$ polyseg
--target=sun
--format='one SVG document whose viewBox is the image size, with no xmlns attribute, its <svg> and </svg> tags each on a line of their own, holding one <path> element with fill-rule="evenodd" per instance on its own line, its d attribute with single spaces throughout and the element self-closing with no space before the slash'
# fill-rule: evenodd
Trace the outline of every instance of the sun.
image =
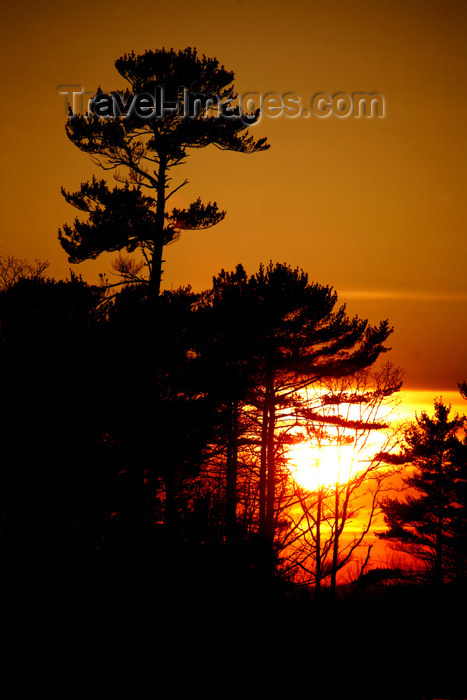
<svg viewBox="0 0 467 700">
<path fill-rule="evenodd" d="M 322 487 L 330 487 L 337 483 L 347 483 L 354 472 L 354 466 L 355 459 L 352 446 L 346 445 L 342 446 L 334 445 L 325 446 L 320 448 L 312 447 L 305 443 L 299 443 L 290 448 L 288 455 L 288 462 L 291 475 L 295 482 L 308 491 L 315 491 Z"/>
</svg>

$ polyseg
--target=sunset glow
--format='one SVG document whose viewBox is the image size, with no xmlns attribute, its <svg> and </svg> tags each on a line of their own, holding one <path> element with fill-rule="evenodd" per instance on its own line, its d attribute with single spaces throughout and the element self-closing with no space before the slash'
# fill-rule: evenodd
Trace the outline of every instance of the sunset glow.
<svg viewBox="0 0 467 700">
<path fill-rule="evenodd" d="M 330 487 L 337 483 L 346 483 L 355 472 L 357 466 L 353 449 L 351 445 L 344 446 L 332 445 L 319 448 L 315 448 L 306 443 L 300 443 L 292 447 L 289 452 L 288 461 L 292 477 L 297 484 L 308 491 L 314 491 L 322 487 Z"/>
</svg>

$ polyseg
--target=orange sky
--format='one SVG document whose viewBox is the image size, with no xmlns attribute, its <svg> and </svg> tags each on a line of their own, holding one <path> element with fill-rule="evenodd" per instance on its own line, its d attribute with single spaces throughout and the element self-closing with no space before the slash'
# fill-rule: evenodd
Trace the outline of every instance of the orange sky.
<svg viewBox="0 0 467 700">
<path fill-rule="evenodd" d="M 191 181 L 173 200 L 179 206 L 195 199 L 214 200 L 228 212 L 225 221 L 207 232 L 187 234 L 166 252 L 165 287 L 191 283 L 196 291 L 209 285 L 213 274 L 242 262 L 250 274 L 269 259 L 303 267 L 314 281 L 334 286 L 350 312 L 376 321 L 387 317 L 395 328 L 389 359 L 405 368 L 405 388 L 427 391 L 424 397 L 456 390 L 456 382 L 467 377 L 467 224 L 465 116 L 466 112 L 467 6 L 465 2 L 423 0 L 401 1 L 268 0 L 139 2 L 136 6 L 120 0 L 69 4 L 47 1 L 12 3 L 4 11 L 1 33 L 2 73 L 1 133 L 2 223 L 0 253 L 50 260 L 50 273 L 57 278 L 68 276 L 69 265 L 56 237 L 59 226 L 74 219 L 75 211 L 61 198 L 60 185 L 72 191 L 99 170 L 64 135 L 64 98 L 56 92 L 59 84 L 81 84 L 88 90 L 124 87 L 113 62 L 126 51 L 193 46 L 235 71 L 238 92 L 297 92 L 305 101 L 318 92 L 380 92 L 387 102 L 384 119 L 263 119 L 253 132 L 270 140 L 271 150 L 251 156 L 209 149 L 193 154 L 181 174 Z M 110 256 L 76 267 L 90 283 L 109 268 Z"/>
</svg>

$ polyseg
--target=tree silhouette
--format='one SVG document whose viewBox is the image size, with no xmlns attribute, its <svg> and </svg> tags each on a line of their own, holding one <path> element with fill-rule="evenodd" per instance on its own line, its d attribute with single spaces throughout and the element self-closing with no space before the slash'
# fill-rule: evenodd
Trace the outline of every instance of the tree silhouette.
<svg viewBox="0 0 467 700">
<path fill-rule="evenodd" d="M 399 459 L 414 468 L 412 475 L 404 478 L 404 483 L 410 490 L 404 501 L 388 497 L 381 505 L 388 531 L 379 535 L 394 544 L 395 548 L 417 557 L 422 561 L 433 583 L 438 585 L 450 577 L 449 572 L 450 551 L 457 548 L 456 535 L 459 531 L 459 518 L 465 510 L 465 486 L 467 478 L 465 452 L 458 436 L 466 424 L 466 418 L 457 414 L 450 420 L 450 407 L 440 399 L 435 399 L 433 418 L 424 411 L 405 430 L 405 446 L 403 452 L 392 461 Z"/>
<path fill-rule="evenodd" d="M 115 170 L 115 177 L 123 186 L 109 187 L 105 180 L 93 179 L 82 184 L 79 191 L 72 193 L 62 189 L 65 200 L 89 217 L 84 222 L 76 218 L 72 226 L 66 224 L 59 231 L 59 240 L 72 263 L 94 258 L 104 251 L 140 251 L 149 272 L 149 278 L 154 295 L 160 294 L 164 246 L 178 239 L 182 231 L 203 229 L 213 226 L 224 218 L 225 212 L 219 210 L 216 203 L 203 204 L 199 198 L 184 208 L 167 209 L 168 199 L 188 183 L 187 179 L 176 186 L 171 185 L 173 169 L 185 162 L 190 150 L 212 145 L 220 149 L 246 153 L 260 152 L 269 148 L 265 138 L 255 140 L 246 129 L 259 120 L 259 110 L 245 114 L 228 106 L 235 96 L 233 84 L 234 73 L 225 69 L 215 58 L 200 57 L 194 48 L 179 51 L 162 49 L 137 55 L 133 52 L 118 59 L 114 65 L 129 85 L 122 95 L 117 92 L 105 94 L 99 89 L 91 102 L 91 114 L 70 116 L 66 125 L 67 138 L 104 170 Z M 149 119 L 131 109 L 125 110 L 124 105 L 134 104 L 143 94 L 156 96 L 162 87 L 165 105 L 169 100 L 172 107 L 167 110 L 154 110 Z M 185 94 L 198 97 L 205 103 L 209 96 L 219 98 L 208 110 L 197 109 L 189 117 L 185 112 Z M 121 272 L 128 272 L 127 265 L 120 259 Z"/>
<path fill-rule="evenodd" d="M 43 278 L 49 265 L 48 261 L 41 261 L 36 259 L 33 263 L 27 260 L 18 258 L 11 255 L 0 256 L 0 291 L 8 289 L 22 279 L 39 279 Z"/>
<path fill-rule="evenodd" d="M 287 408 L 297 392 L 326 378 L 347 376 L 373 364 L 385 348 L 383 344 L 391 332 L 387 320 L 374 327 L 358 317 L 348 318 L 344 305 L 336 311 L 337 294 L 329 287 L 309 282 L 305 272 L 281 264 L 270 264 L 266 269 L 262 268 L 250 281 L 252 303 L 258 308 L 256 332 L 259 351 L 259 383 L 263 389 L 259 512 L 260 530 L 271 545 L 274 539 L 275 487 L 275 434 L 279 409 Z"/>
<path fill-rule="evenodd" d="M 337 451 L 339 469 L 334 483 L 319 483 L 314 491 L 305 489 L 298 483 L 293 482 L 299 508 L 295 508 L 291 533 L 284 541 L 284 547 L 287 551 L 286 567 L 302 582 L 313 586 L 318 593 L 322 584 L 328 581 L 330 591 L 335 592 L 338 572 L 351 562 L 366 544 L 366 537 L 372 525 L 384 485 L 397 467 L 388 470 L 380 453 L 394 447 L 398 440 L 397 429 L 389 424 L 391 412 L 402 384 L 401 370 L 388 363 L 378 370 L 364 369 L 350 376 L 324 381 L 307 393 L 306 398 L 297 409 L 304 440 L 316 450 L 316 468 L 320 469 L 319 460 L 329 447 Z M 344 539 L 350 524 L 358 515 L 361 529 L 351 538 Z M 374 442 L 375 432 L 379 435 L 377 446 Z M 371 545 L 366 549 L 368 558 Z M 304 534 L 297 538 L 297 531 Z"/>
<path fill-rule="evenodd" d="M 229 539 L 235 536 L 236 526 L 238 450 L 241 407 L 247 388 L 251 384 L 250 369 L 252 360 L 249 334 L 246 298 L 244 292 L 247 282 L 247 275 L 240 264 L 234 273 L 222 272 L 213 279 L 212 289 L 205 291 L 200 298 L 197 324 L 200 342 L 198 346 L 202 362 L 201 366 L 206 388 L 216 397 L 221 411 L 220 431 L 217 436 L 216 459 L 225 459 L 225 481 L 223 494 L 218 490 L 217 498 L 224 501 L 224 517 Z"/>
<path fill-rule="evenodd" d="M 464 382 L 459 382 L 458 385 L 459 391 L 463 399 L 467 400 L 467 381 L 462 381 Z"/>
<path fill-rule="evenodd" d="M 102 291 L 75 278 L 68 282 L 37 278 L 21 279 L 0 294 L 0 334 L 2 398 L 7 408 L 2 425 L 1 516 L 2 544 L 8 575 L 18 576 L 21 585 L 38 585 L 54 573 L 57 581 L 69 580 L 70 573 L 79 581 L 92 573 L 97 556 L 106 557 L 119 527 L 122 506 L 120 486 L 125 477 L 120 472 L 119 456 L 108 437 L 111 421 L 106 396 L 109 380 L 107 355 L 95 310 Z M 71 376 L 71 385 L 63 380 Z"/>
<path fill-rule="evenodd" d="M 286 527 L 286 512 L 290 504 L 290 478 L 285 451 L 291 440 L 290 426 L 297 421 L 295 412 L 301 390 L 326 378 L 349 376 L 360 368 L 370 366 L 384 350 L 383 343 L 391 332 L 386 321 L 378 327 L 370 327 L 366 321 L 348 318 L 343 307 L 334 312 L 337 296 L 329 287 L 309 283 L 307 275 L 286 265 L 271 263 L 267 268 L 261 267 L 258 273 L 248 277 L 240 265 L 233 273 L 222 272 L 213 282 L 213 288 L 202 294 L 198 303 L 202 310 L 201 316 L 209 341 L 199 347 L 201 359 L 212 374 L 211 386 L 223 406 L 223 434 L 218 437 L 226 446 L 201 472 L 216 490 L 222 487 L 230 523 L 238 516 L 244 532 L 258 535 L 264 550 L 274 557 L 275 541 L 279 545 L 281 527 Z M 315 421 L 324 417 L 315 413 Z"/>
<path fill-rule="evenodd" d="M 123 407 L 116 430 L 116 435 L 134 472 L 140 474 L 144 471 L 150 493 L 146 520 L 149 525 L 161 520 L 168 535 L 173 539 L 178 535 L 181 524 L 177 503 L 187 477 L 195 475 L 202 459 L 207 439 L 216 423 L 212 397 L 205 391 L 201 391 L 196 357 L 192 350 L 194 343 L 194 314 L 192 309 L 197 297 L 190 289 L 183 288 L 172 292 L 166 291 L 156 300 L 144 287 L 127 287 L 119 293 L 108 313 L 109 342 L 114 348 L 115 364 L 122 363 L 139 373 L 140 381 L 120 382 L 115 389 L 115 399 Z"/>
</svg>

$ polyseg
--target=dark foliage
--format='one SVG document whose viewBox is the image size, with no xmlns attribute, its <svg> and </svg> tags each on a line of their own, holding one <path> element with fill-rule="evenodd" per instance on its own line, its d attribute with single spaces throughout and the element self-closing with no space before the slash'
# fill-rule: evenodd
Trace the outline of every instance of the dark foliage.
<svg viewBox="0 0 467 700">
<path fill-rule="evenodd" d="M 100 88 L 92 100 L 93 110 L 89 115 L 71 115 L 67 122 L 66 131 L 69 140 L 106 171 L 114 170 L 123 187 L 110 188 L 104 179 L 82 183 L 79 192 L 69 193 L 62 188 L 62 193 L 67 201 L 81 212 L 87 213 L 87 221 L 76 218 L 72 226 L 66 224 L 59 231 L 59 239 L 71 262 L 77 263 L 97 256 L 104 251 L 140 251 L 146 265 L 154 294 L 159 294 L 162 271 L 162 253 L 164 246 L 178 239 L 182 231 L 205 229 L 218 224 L 226 214 L 214 203 L 203 204 L 199 198 L 182 208 L 168 209 L 168 199 L 189 181 L 172 186 L 172 169 L 185 162 L 190 150 L 210 146 L 242 153 L 256 153 L 270 148 L 265 138 L 254 139 L 246 128 L 259 120 L 259 110 L 249 114 L 231 113 L 227 116 L 220 107 L 207 114 L 201 112 L 188 117 L 185 113 L 184 90 L 191 95 L 216 95 L 222 102 L 234 99 L 233 72 L 225 70 L 216 59 L 198 55 L 196 49 L 188 48 L 182 51 L 166 50 L 146 51 L 143 55 L 126 54 L 115 62 L 116 69 L 129 85 L 122 95 L 116 92 L 104 95 Z M 99 101 L 106 100 L 116 107 L 122 99 L 127 106 L 142 93 L 153 95 L 161 88 L 164 92 L 164 101 L 176 102 L 177 108 L 145 120 L 131 110 L 112 109 L 105 117 L 94 108 Z"/>
<path fill-rule="evenodd" d="M 428 577 L 438 585 L 444 580 L 459 581 L 465 578 L 465 532 L 467 500 L 467 456 L 466 445 L 461 442 L 460 435 L 465 425 L 465 417 L 457 414 L 450 419 L 450 407 L 439 399 L 434 402 L 434 416 L 430 417 L 425 411 L 405 430 L 405 449 L 393 458 L 412 467 L 412 473 L 403 480 L 408 490 L 405 499 L 385 499 L 383 510 L 388 530 L 380 536 L 390 541 L 398 548 L 415 556 L 424 562 Z"/>
<path fill-rule="evenodd" d="M 38 587 L 42 581 L 59 588 L 77 576 L 85 579 L 110 556 L 114 546 L 116 552 L 122 549 L 121 520 L 124 509 L 125 471 L 111 434 L 113 419 L 109 391 L 112 369 L 102 333 L 94 313 L 101 291 L 75 279 L 69 282 L 25 278 L 0 295 L 0 345 L 4 417 L 2 425 L 2 463 L 0 497 L 2 501 L 1 543 L 7 576 L 26 587 L 33 580 Z"/>
<path fill-rule="evenodd" d="M 40 599 L 83 605 L 112 600 L 115 611 L 130 607 L 141 597 L 149 624 L 156 624 L 168 606 L 187 619 L 202 613 L 203 624 L 220 624 L 216 615 L 243 614 L 246 625 L 263 610 L 268 621 L 272 610 L 281 634 L 293 634 L 303 648 L 319 656 L 325 642 L 332 639 L 333 630 L 383 629 L 391 648 L 409 618 L 418 644 L 429 627 L 450 635 L 442 610 L 462 620 L 462 586 L 434 599 L 391 571 L 370 572 L 351 588 L 337 589 L 335 597 L 313 600 L 271 568 L 270 552 L 257 532 L 238 529 L 230 539 L 225 510 L 218 510 L 200 476 L 203 463 L 215 453 L 226 459 L 233 434 L 228 430 L 232 403 L 257 400 L 264 364 L 265 319 L 266 287 L 258 294 L 258 278 L 249 278 L 240 266 L 234 273 L 222 273 L 205 296 L 184 288 L 155 298 L 140 286 L 123 289 L 104 313 L 101 309 L 102 290 L 74 278 L 67 282 L 38 278 L 19 280 L 0 293 L 0 365 L 4 409 L 0 479 L 0 548 L 4 570 L 2 581 L 10 600 L 40 595 Z M 297 377 L 303 378 L 306 360 L 302 345 L 278 323 L 275 355 L 284 377 L 289 356 L 298 359 Z M 304 338 L 305 312 L 300 304 L 296 316 L 285 313 L 285 327 Z M 141 529 L 140 486 L 144 473 L 144 521 Z M 357 326 L 363 338 L 378 339 L 365 325 Z M 354 322 L 344 321 L 345 333 L 354 338 Z M 345 359 L 350 358 L 349 344 L 337 342 Z M 330 368 L 325 352 L 315 359 Z M 319 287 L 315 293 L 325 301 L 329 297 Z M 320 629 L 316 639 L 303 631 Z M 287 294 L 281 286 L 274 299 Z M 269 324 L 276 313 L 271 302 Z"/>
</svg>

